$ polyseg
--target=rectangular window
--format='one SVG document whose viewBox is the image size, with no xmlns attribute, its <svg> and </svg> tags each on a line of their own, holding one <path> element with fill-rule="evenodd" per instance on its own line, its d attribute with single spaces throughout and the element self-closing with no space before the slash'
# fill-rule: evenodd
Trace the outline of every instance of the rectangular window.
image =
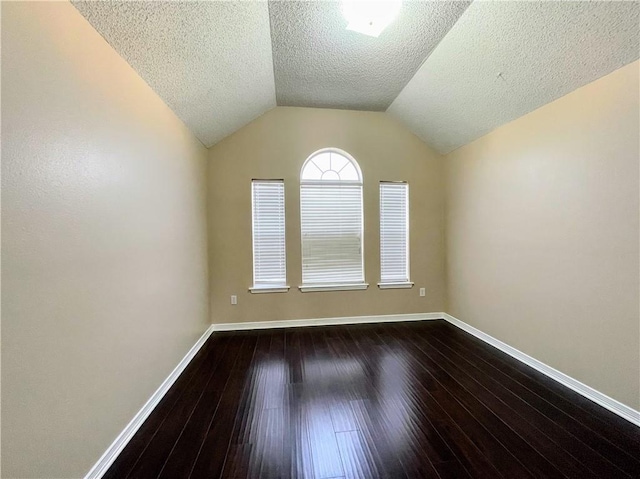
<svg viewBox="0 0 640 479">
<path fill-rule="evenodd" d="M 338 182 L 320 182 L 315 184 L 305 182 L 301 186 L 302 277 L 302 291 L 316 291 L 336 289 L 365 289 L 362 247 L 363 218 L 362 211 L 362 185 L 358 183 Z"/>
<path fill-rule="evenodd" d="M 289 289 L 286 285 L 286 265 L 284 180 L 252 180 L 253 260 L 253 285 L 251 292 L 285 292 Z"/>
<path fill-rule="evenodd" d="M 380 288 L 394 288 L 411 287 L 413 283 L 409 282 L 409 205 L 408 184 L 403 182 L 380 182 L 380 243 L 381 265 L 381 277 Z"/>
</svg>

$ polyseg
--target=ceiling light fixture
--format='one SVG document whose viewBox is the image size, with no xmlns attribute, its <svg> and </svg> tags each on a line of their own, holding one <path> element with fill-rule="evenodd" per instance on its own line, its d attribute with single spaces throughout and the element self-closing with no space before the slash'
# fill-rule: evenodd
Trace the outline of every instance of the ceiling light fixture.
<svg viewBox="0 0 640 479">
<path fill-rule="evenodd" d="M 342 0 L 342 12 L 344 16 L 348 21 L 347 30 L 358 32 L 373 37 L 378 37 L 383 30 L 397 17 L 402 5 L 402 0 L 369 1 L 367 0 Z"/>
</svg>

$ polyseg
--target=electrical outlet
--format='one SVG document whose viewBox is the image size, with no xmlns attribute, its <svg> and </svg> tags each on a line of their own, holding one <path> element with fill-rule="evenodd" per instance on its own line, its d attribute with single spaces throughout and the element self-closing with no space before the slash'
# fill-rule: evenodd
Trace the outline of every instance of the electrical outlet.
<svg viewBox="0 0 640 479">
<path fill-rule="evenodd" d="M 420 297 L 425 297 L 426 295 L 426 290 L 425 288 L 421 288 L 420 287 L 419 292 Z"/>
<path fill-rule="evenodd" d="M 235 295 L 231 295 L 231 304 L 233 305 L 237 305 L 237 296 Z"/>
</svg>

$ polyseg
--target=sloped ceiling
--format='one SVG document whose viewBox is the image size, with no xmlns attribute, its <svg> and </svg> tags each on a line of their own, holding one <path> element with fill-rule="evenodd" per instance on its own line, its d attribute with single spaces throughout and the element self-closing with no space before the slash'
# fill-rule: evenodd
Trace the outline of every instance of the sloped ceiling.
<svg viewBox="0 0 640 479">
<path fill-rule="evenodd" d="M 587 1 L 547 2 L 476 2 L 470 6 L 389 108 L 389 113 L 401 120 L 414 133 L 441 153 L 447 153 L 495 129 L 623 66 L 639 58 L 640 44 L 639 38 L 640 6 L 639 2 L 591 2 Z"/>
<path fill-rule="evenodd" d="M 77 9 L 163 99 L 207 147 L 213 145 L 276 105 L 285 105 L 385 111 L 401 120 L 410 130 L 443 154 L 448 152 L 640 57 L 639 23 L 640 2 L 519 2 L 515 1 L 423 2 L 404 1 L 400 16 L 376 39 L 347 30 L 337 1 L 316 2 L 273 0 L 266 1 L 142 2 L 73 2 Z"/>
<path fill-rule="evenodd" d="M 276 106 L 268 6 L 266 2 L 218 1 L 189 2 L 137 1 L 85 1 L 72 3 L 91 24 L 157 93 L 205 146 L 211 146 L 270 109 Z"/>
</svg>

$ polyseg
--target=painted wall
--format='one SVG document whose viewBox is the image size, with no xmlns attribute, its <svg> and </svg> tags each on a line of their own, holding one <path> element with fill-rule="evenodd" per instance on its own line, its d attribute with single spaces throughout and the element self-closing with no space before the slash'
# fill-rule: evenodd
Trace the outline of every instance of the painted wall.
<svg viewBox="0 0 640 479">
<path fill-rule="evenodd" d="M 446 156 L 448 313 L 634 408 L 640 409 L 639 213 L 639 62 L 635 62 L 523 117 Z"/>
<path fill-rule="evenodd" d="M 205 170 L 206 150 L 129 66 L 114 51 L 69 3 L 2 2 L 2 477 L 68 478 L 84 475 L 186 353 L 208 325 Z"/>
<path fill-rule="evenodd" d="M 444 305 L 443 204 L 442 160 L 416 137 L 383 113 L 284 107 L 277 107 L 210 149 L 209 172 L 209 237 L 211 301 L 213 323 L 226 323 L 441 311 Z M 337 147 L 350 153 L 360 165 L 364 179 L 364 228 L 365 280 L 371 285 L 367 291 L 315 292 L 302 293 L 297 289 L 301 282 L 301 251 L 299 189 L 300 167 L 313 152 L 325 147 Z M 288 293 L 251 294 L 252 277 L 251 181 L 255 179 L 277 178 L 285 180 L 286 225 Z M 411 275 L 416 287 L 406 290 L 379 290 L 379 184 L 381 180 L 410 181 L 410 233 Z M 238 305 L 232 306 L 229 299 L 232 294 L 238 294 Z M 419 297 L 419 287 L 426 287 L 427 297 Z"/>
</svg>

